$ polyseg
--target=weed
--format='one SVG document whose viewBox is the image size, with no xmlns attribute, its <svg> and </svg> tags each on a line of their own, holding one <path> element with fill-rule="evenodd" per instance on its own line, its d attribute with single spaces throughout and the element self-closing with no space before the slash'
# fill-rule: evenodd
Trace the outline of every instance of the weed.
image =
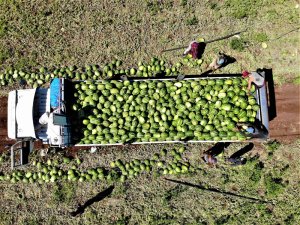
<svg viewBox="0 0 300 225">
<path fill-rule="evenodd" d="M 181 185 L 178 185 L 174 188 L 169 190 L 164 194 L 163 201 L 164 202 L 166 203 L 177 197 L 183 192 L 187 190 L 187 187 L 185 187 Z"/>
<path fill-rule="evenodd" d="M 228 0 L 225 2 L 225 6 L 227 7 L 231 10 L 231 14 L 234 18 L 239 19 L 246 18 L 244 17 L 254 16 L 256 15 L 258 11 L 260 6 L 262 6 L 263 2 L 263 0 L 251 1 L 230 0 Z"/>
<path fill-rule="evenodd" d="M 290 225 L 297 224 L 297 218 L 296 220 L 297 215 L 293 214 L 291 214 L 284 220 L 284 224 Z M 299 212 L 298 214 L 298 220 L 299 218 Z"/>
<path fill-rule="evenodd" d="M 272 10 L 268 10 L 266 13 L 266 18 L 271 21 L 272 20 L 276 19 L 277 17 L 278 19 L 278 14 L 276 10 L 274 9 L 270 9 Z"/>
<path fill-rule="evenodd" d="M 180 3 L 181 6 L 186 6 L 188 2 L 188 0 L 181 0 Z"/>
<path fill-rule="evenodd" d="M 273 155 L 275 151 L 279 148 L 281 144 L 277 140 L 273 140 L 268 142 L 265 144 L 265 145 L 268 151 L 268 155 L 271 156 Z"/>
<path fill-rule="evenodd" d="M 233 16 L 238 19 L 241 19 L 248 16 L 249 14 L 248 15 L 247 10 L 244 6 L 243 8 L 238 9 L 233 12 Z"/>
<path fill-rule="evenodd" d="M 248 16 L 249 14 L 249 5 L 252 3 L 248 3 L 248 1 L 231 0 L 227 0 L 225 3 L 225 6 L 231 9 L 231 15 L 236 18 L 239 19 L 241 19 Z"/>
<path fill-rule="evenodd" d="M 271 218 L 272 214 L 272 213 L 268 205 L 260 203 L 259 202 L 256 206 L 257 210 L 259 213 L 259 217 L 265 219 L 267 221 Z"/>
<path fill-rule="evenodd" d="M 208 3 L 207 4 L 210 9 L 215 10 L 219 10 L 218 3 L 214 1 L 208 1 Z"/>
<path fill-rule="evenodd" d="M 262 168 L 264 167 L 262 162 L 257 162 L 259 163 L 255 164 L 252 175 L 250 176 L 250 180 L 251 180 L 256 183 L 260 181 L 262 174 Z"/>
<path fill-rule="evenodd" d="M 150 217 L 150 219 L 149 224 L 154 225 L 159 225 L 157 224 L 161 225 L 176 224 L 178 221 L 174 217 L 173 215 L 163 214 L 161 215 L 155 215 Z"/>
<path fill-rule="evenodd" d="M 195 15 L 192 17 L 187 19 L 186 24 L 190 26 L 197 25 L 199 21 L 198 20 Z"/>
<path fill-rule="evenodd" d="M 14 220 L 14 215 L 12 213 L 8 213 L 2 210 L 0 210 L 1 225 L 2 224 L 13 224 Z"/>
<path fill-rule="evenodd" d="M 124 218 L 119 219 L 112 224 L 113 225 L 125 225 L 129 224 L 129 221 L 130 217 L 128 216 L 126 217 L 122 217 Z"/>
<path fill-rule="evenodd" d="M 37 218 L 33 218 L 31 217 L 29 218 L 25 218 L 24 223 L 23 221 L 23 225 L 39 225 L 40 223 Z"/>
<path fill-rule="evenodd" d="M 36 62 L 34 62 L 30 59 L 24 56 L 20 56 L 22 57 L 18 57 L 18 61 L 15 64 L 14 68 L 20 70 L 23 68 L 33 68 L 37 66 Z"/>
<path fill-rule="evenodd" d="M 90 208 L 89 207 L 83 215 L 85 222 L 85 224 L 95 224 L 95 222 L 99 220 L 98 215 L 98 213 Z"/>
<path fill-rule="evenodd" d="M 219 217 L 215 222 L 215 224 L 219 225 L 224 224 L 226 224 L 230 218 L 230 215 L 223 215 Z"/>
<path fill-rule="evenodd" d="M 162 8 L 160 2 L 158 1 L 147 1 L 147 7 L 150 12 L 151 15 L 155 15 L 160 12 L 161 12 Z"/>
<path fill-rule="evenodd" d="M 269 174 L 265 176 L 265 185 L 267 193 L 270 197 L 274 197 L 281 193 L 283 191 L 284 187 L 283 183 L 282 182 L 282 178 L 275 178 L 270 174 Z"/>
<path fill-rule="evenodd" d="M 293 82 L 294 84 L 299 85 L 300 85 L 300 76 L 299 76 L 297 77 L 293 80 Z"/>
<path fill-rule="evenodd" d="M 57 225 L 58 223 L 58 221 L 56 217 L 55 216 L 51 216 L 49 220 L 49 224 L 52 225 Z"/>
<path fill-rule="evenodd" d="M 9 49 L 8 49 L 5 47 L 1 45 L 0 46 L 0 64 L 4 63 L 10 56 L 10 52 Z"/>
<path fill-rule="evenodd" d="M 54 201 L 59 203 L 63 202 L 68 203 L 70 203 L 73 198 L 74 198 L 75 194 L 75 186 L 71 183 L 70 183 L 67 182 L 60 185 L 55 185 L 53 189 L 54 189 L 53 192 L 52 196 Z"/>
<path fill-rule="evenodd" d="M 243 39 L 233 39 L 230 41 L 230 45 L 231 49 L 236 50 L 241 52 L 242 51 L 245 49 L 245 43 Z"/>
<path fill-rule="evenodd" d="M 126 195 L 127 187 L 124 185 L 116 185 L 114 190 L 112 194 L 110 195 L 113 196 L 121 196 Z"/>
<path fill-rule="evenodd" d="M 268 41 L 269 39 L 266 33 L 255 33 L 253 37 L 254 41 L 259 42 L 259 43 Z"/>
<path fill-rule="evenodd" d="M 299 15 L 298 11 L 295 10 L 289 13 L 288 19 L 290 23 L 294 23 L 298 21 L 299 21 Z"/>
</svg>

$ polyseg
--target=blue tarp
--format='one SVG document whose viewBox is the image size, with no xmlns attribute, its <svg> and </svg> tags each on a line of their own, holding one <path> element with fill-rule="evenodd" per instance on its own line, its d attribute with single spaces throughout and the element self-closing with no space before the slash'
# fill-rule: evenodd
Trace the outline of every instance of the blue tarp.
<svg viewBox="0 0 300 225">
<path fill-rule="evenodd" d="M 55 108 L 54 109 L 58 108 L 60 104 L 59 105 L 61 88 L 60 85 L 61 87 L 60 79 L 58 78 L 54 78 L 51 83 L 50 86 L 50 104 L 51 108 Z"/>
</svg>

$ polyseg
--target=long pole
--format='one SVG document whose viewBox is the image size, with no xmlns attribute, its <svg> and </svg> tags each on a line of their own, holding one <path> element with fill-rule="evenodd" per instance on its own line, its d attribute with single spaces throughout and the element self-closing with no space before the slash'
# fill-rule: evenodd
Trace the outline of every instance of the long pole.
<svg viewBox="0 0 300 225">
<path fill-rule="evenodd" d="M 207 41 L 203 42 L 206 44 L 221 40 L 229 38 L 235 35 L 237 35 L 246 31 L 247 30 L 242 30 L 244 31 L 240 31 L 235 33 L 229 34 L 229 35 L 214 39 Z M 163 50 L 162 53 L 165 52 L 173 51 L 183 49 L 188 47 L 186 46 L 182 46 L 178 47 L 170 49 Z"/>
</svg>

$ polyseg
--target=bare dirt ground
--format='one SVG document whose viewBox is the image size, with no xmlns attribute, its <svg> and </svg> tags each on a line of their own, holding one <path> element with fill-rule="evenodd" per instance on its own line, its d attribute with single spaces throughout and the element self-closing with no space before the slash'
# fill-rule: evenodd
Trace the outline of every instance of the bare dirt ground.
<svg viewBox="0 0 300 225">
<path fill-rule="evenodd" d="M 287 84 L 279 87 L 275 87 L 276 109 L 276 118 L 270 121 L 270 136 L 272 139 L 276 139 L 280 141 L 286 142 L 290 142 L 300 137 L 300 86 L 291 84 Z"/>
<path fill-rule="evenodd" d="M 287 84 L 275 88 L 276 108 L 276 112 L 277 116 L 270 123 L 270 139 L 276 139 L 282 142 L 291 142 L 296 139 L 300 138 L 300 87 L 296 85 Z M 0 151 L 3 151 L 5 149 L 5 145 L 10 144 L 15 142 L 8 139 L 7 134 L 7 97 L 1 97 L 0 100 Z"/>
<path fill-rule="evenodd" d="M 5 149 L 5 145 L 10 144 L 15 142 L 13 141 L 8 139 L 7 134 L 7 97 L 1 97 L 0 100 L 0 152 L 4 150 Z"/>
</svg>

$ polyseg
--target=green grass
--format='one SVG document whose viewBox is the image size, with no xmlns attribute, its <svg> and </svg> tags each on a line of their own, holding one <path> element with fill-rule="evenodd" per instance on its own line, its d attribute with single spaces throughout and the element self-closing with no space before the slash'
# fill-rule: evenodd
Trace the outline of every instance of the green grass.
<svg viewBox="0 0 300 225">
<path fill-rule="evenodd" d="M 253 40 L 260 43 L 263 42 L 267 42 L 269 39 L 266 33 L 264 32 L 260 33 L 254 33 L 253 38 Z"/>
<path fill-rule="evenodd" d="M 230 39 L 209 44 L 203 56 L 204 63 L 200 69 L 183 68 L 182 73 L 193 74 L 202 72 L 220 50 L 238 59 L 236 63 L 223 68 L 221 72 L 237 73 L 244 69 L 252 70 L 263 67 L 273 68 L 276 83 L 292 82 L 295 77 L 299 76 L 298 66 L 299 60 L 295 47 L 299 45 L 298 30 L 276 40 L 280 35 L 293 29 L 299 25 L 299 9 L 296 10 L 294 1 L 261 1 L 236 1 L 212 1 L 200 3 L 194 0 L 170 1 L 146 1 L 127 1 L 123 3 L 116 2 L 104 3 L 100 2 L 92 4 L 81 2 L 68 3 L 61 1 L 46 3 L 40 0 L 34 4 L 25 4 L 20 1 L 3 1 L 0 11 L 0 70 L 12 67 L 31 71 L 44 65 L 49 68 L 69 65 L 104 64 L 116 58 L 121 59 L 126 67 L 131 67 L 140 61 L 149 60 L 155 55 L 173 64 L 181 60 L 182 51 L 178 51 L 161 54 L 161 50 L 178 46 L 187 45 L 190 41 L 203 37 L 208 40 L 247 28 L 247 32 L 240 35 L 242 40 Z M 262 49 L 260 42 L 267 42 L 268 48 Z M 240 40 L 247 43 L 246 47 Z"/>
<path fill-rule="evenodd" d="M 26 3 L 18 1 L 1 1 L 0 14 L 0 70 L 11 68 L 21 68 L 25 70 L 35 70 L 42 66 L 50 68 L 71 65 L 104 64 L 114 59 L 121 59 L 126 67 L 131 67 L 141 61 L 149 61 L 154 55 L 173 64 L 181 60 L 182 51 L 161 54 L 161 50 L 189 44 L 193 40 L 202 37 L 209 40 L 247 28 L 247 32 L 242 34 L 240 39 L 231 38 L 207 45 L 203 58 L 204 63 L 200 69 L 184 68 L 183 72 L 187 74 L 200 73 L 220 51 L 236 58 L 237 62 L 222 69 L 221 72 L 238 73 L 245 69 L 252 70 L 263 67 L 272 68 L 276 83 L 281 84 L 288 82 L 299 84 L 299 60 L 297 46 L 299 46 L 299 35 L 298 30 L 282 37 L 281 35 L 299 26 L 299 9 L 295 9 L 295 2 L 290 0 L 213 1 L 201 2 L 195 0 L 167 1 L 106 1 L 90 2 L 76 1 L 71 3 L 64 1 L 38 1 Z M 198 169 L 196 173 L 167 177 L 242 195 L 264 199 L 273 203 L 254 203 L 246 200 L 168 182 L 158 173 L 146 173 L 124 183 L 115 183 L 115 188 L 111 196 L 93 204 L 80 216 L 73 218 L 69 213 L 110 185 L 102 181 L 81 183 L 63 182 L 56 184 L 14 184 L 0 183 L 1 196 L 0 201 L 0 212 L 1 224 L 300 224 L 299 186 L 300 182 L 299 151 L 300 145 L 299 141 L 289 145 L 281 145 L 272 142 L 267 147 L 257 146 L 256 149 L 260 154 L 259 158 L 247 155 L 248 163 L 241 167 L 232 167 L 225 163 L 223 157 L 219 157 L 219 166 L 211 168 L 202 163 L 201 155 L 211 144 L 188 145 L 188 151 L 183 154 L 183 159 L 189 162 Z M 80 153 L 83 162 L 79 167 L 83 169 L 100 166 L 109 168 L 109 162 L 118 159 L 125 161 L 150 158 L 164 148 L 170 150 L 174 145 L 144 145 L 146 146 L 101 147 L 96 154 Z M 241 148 L 244 144 L 232 144 L 224 153 L 225 158 Z M 1 170 L 8 171 L 9 161 L 1 164 Z M 267 49 L 261 49 L 261 41 L 269 44 Z M 1 95 L 8 91 L 1 88 Z"/>
<path fill-rule="evenodd" d="M 190 26 L 197 25 L 199 21 L 198 20 L 195 15 L 193 16 L 192 17 L 187 19 L 186 24 Z"/>
<path fill-rule="evenodd" d="M 70 203 L 73 198 L 74 198 L 76 190 L 76 186 L 75 186 L 71 183 L 65 183 L 61 185 L 59 184 L 53 187 L 52 195 L 53 193 L 52 199 L 59 204 L 59 203 L 63 202 L 68 203 Z"/>
<path fill-rule="evenodd" d="M 233 39 L 230 41 L 230 45 L 231 49 L 236 50 L 242 52 L 245 48 L 245 41 L 241 39 Z"/>
<path fill-rule="evenodd" d="M 13 221 L 19 224 L 100 224 L 225 224 L 250 224 L 299 223 L 300 217 L 298 210 L 300 206 L 299 191 L 300 174 L 299 159 L 299 150 L 300 141 L 287 145 L 280 145 L 272 150 L 273 156 L 268 156 L 268 149 L 260 145 L 254 147 L 255 152 L 260 151 L 259 158 L 253 153 L 246 153 L 247 163 L 243 166 L 233 167 L 227 164 L 225 159 L 245 145 L 241 143 L 231 144 L 226 150 L 222 156 L 218 156 L 218 166 L 212 168 L 205 164 L 199 156 L 213 144 L 205 144 L 189 145 L 183 155 L 183 160 L 198 168 L 195 173 L 180 175 L 169 175 L 165 176 L 151 173 L 145 173 L 123 183 L 113 182 L 115 188 L 110 196 L 99 202 L 96 202 L 85 210 L 84 214 L 73 218 L 69 213 L 75 210 L 79 204 L 83 205 L 86 201 L 105 189 L 113 183 L 105 181 L 87 182 L 81 183 L 67 182 L 43 184 L 14 184 L 0 183 L 0 188 L 4 191 L 0 200 L 2 224 L 10 224 L 14 214 L 18 210 L 18 218 Z M 177 148 L 182 145 L 156 145 L 117 147 L 101 147 L 95 154 L 80 153 L 79 156 L 84 162 L 78 166 L 82 169 L 100 166 L 109 168 L 110 161 L 120 159 L 125 162 L 134 159 L 141 159 L 152 158 L 154 153 L 160 153 L 163 148 L 169 152 L 163 159 L 170 160 L 169 155 L 172 148 Z M 222 192 L 229 192 L 268 201 L 270 203 L 254 202 L 246 199 L 208 191 L 211 187 Z M 166 181 L 164 177 L 200 185 L 208 190 L 203 190 Z M 73 161 L 69 164 L 63 166 L 67 168 L 77 164 Z M 62 156 L 56 155 L 50 155 L 46 158 L 56 158 Z M 37 154 L 31 157 L 38 158 Z M 19 208 L 25 209 L 20 211 Z"/>
</svg>

